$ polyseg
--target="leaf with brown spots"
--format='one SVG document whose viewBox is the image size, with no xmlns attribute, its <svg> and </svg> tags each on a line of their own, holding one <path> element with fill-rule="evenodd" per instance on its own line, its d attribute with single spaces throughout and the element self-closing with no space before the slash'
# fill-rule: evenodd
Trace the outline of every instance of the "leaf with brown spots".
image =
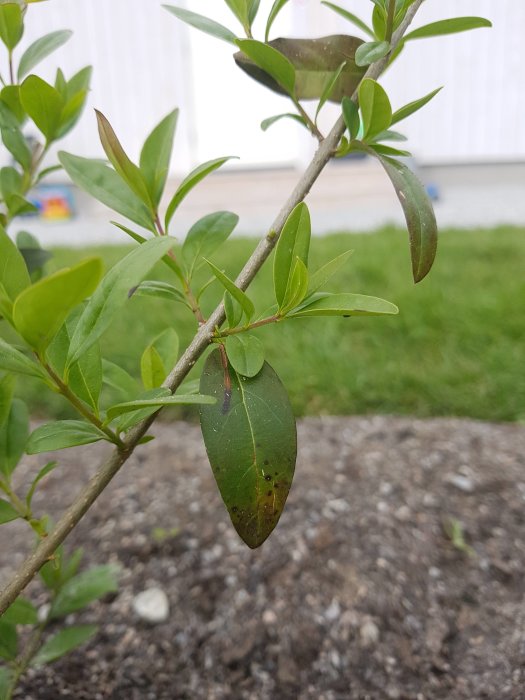
<svg viewBox="0 0 525 700">
<path fill-rule="evenodd" d="M 274 529 L 284 508 L 294 473 L 297 450 L 297 442 L 295 421 L 286 391 L 272 368 L 265 362 L 260 372 L 253 378 L 241 377 L 230 364 L 224 368 L 220 353 L 217 349 L 208 356 L 200 382 L 200 391 L 217 398 L 216 405 L 202 406 L 200 412 L 202 433 L 216 482 L 233 524 L 243 541 L 251 548 L 259 547 Z"/>
</svg>

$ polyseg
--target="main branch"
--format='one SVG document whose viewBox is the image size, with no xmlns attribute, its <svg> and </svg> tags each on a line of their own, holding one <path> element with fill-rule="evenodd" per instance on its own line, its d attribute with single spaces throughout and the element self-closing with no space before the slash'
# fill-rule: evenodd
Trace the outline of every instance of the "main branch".
<svg viewBox="0 0 525 700">
<path fill-rule="evenodd" d="M 9 607 L 74 528 L 104 490 L 132 453 L 157 417 L 158 412 L 130 431 L 121 447 L 117 447 L 80 493 L 52 531 L 26 560 L 12 580 L 0 594 L 0 616 Z M 246 289 L 269 256 L 290 213 L 306 196 L 337 148 L 345 129 L 344 119 L 340 117 L 330 132 L 320 145 L 311 162 L 276 218 L 270 230 L 271 234 L 262 239 L 235 282 L 242 290 Z M 163 384 L 174 393 L 212 340 L 216 328 L 221 326 L 225 319 L 224 308 L 221 303 L 198 332 Z M 424 0 L 415 0 L 392 38 L 392 51 L 396 48 Z M 364 78 L 377 79 L 388 65 L 389 56 L 370 66 Z M 357 103 L 357 90 L 352 99 Z"/>
</svg>

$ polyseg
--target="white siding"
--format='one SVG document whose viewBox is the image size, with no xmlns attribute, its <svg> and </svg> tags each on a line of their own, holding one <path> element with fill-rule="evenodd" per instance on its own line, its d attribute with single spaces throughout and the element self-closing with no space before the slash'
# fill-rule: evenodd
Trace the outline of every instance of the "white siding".
<svg viewBox="0 0 525 700">
<path fill-rule="evenodd" d="M 70 72 L 91 62 L 95 70 L 89 109 L 96 105 L 109 117 L 131 154 L 136 156 L 145 134 L 158 119 L 178 104 L 182 110 L 173 169 L 180 173 L 196 162 L 226 154 L 239 155 L 241 165 L 287 163 L 304 159 L 312 146 L 293 124 L 278 124 L 264 136 L 257 126 L 263 117 L 287 109 L 286 101 L 261 88 L 231 66 L 231 46 L 187 28 L 161 8 L 160 0 L 57 0 L 31 6 L 26 41 L 56 28 L 72 28 L 76 33 L 69 43 L 47 61 L 49 78 L 58 64 L 67 66 Z M 525 112 L 525 42 L 521 39 L 525 25 L 525 3 L 521 0 L 427 0 L 416 22 L 421 23 L 449 16 L 479 14 L 492 19 L 494 30 L 480 30 L 464 35 L 412 43 L 385 81 L 395 107 L 444 84 L 446 88 L 424 112 L 407 121 L 405 130 L 415 153 L 424 163 L 525 160 L 525 130 L 522 116 Z M 292 0 L 275 25 L 274 37 L 291 31 L 297 36 L 312 36 L 344 31 L 354 33 L 354 28 L 314 0 Z M 101 154 L 91 108 L 62 147 L 84 155 Z M 198 12 L 210 14 L 234 27 L 235 21 L 219 0 L 168 0 Z M 365 16 L 372 4 L 364 0 L 340 0 L 341 4 Z M 262 12 L 268 9 L 271 0 L 261 0 Z"/>
</svg>

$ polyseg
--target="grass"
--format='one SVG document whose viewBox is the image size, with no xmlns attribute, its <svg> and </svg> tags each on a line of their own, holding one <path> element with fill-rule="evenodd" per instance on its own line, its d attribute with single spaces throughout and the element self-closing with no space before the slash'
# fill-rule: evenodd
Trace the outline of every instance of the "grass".
<svg viewBox="0 0 525 700">
<path fill-rule="evenodd" d="M 312 268 L 350 248 L 355 250 L 345 270 L 339 273 L 329 291 L 351 291 L 384 297 L 400 306 L 400 316 L 389 318 L 370 318 L 298 320 L 260 329 L 258 333 L 265 345 L 267 357 L 285 383 L 297 415 L 383 413 L 421 416 L 463 416 L 496 421 L 525 421 L 525 272 L 525 230 L 503 227 L 491 230 L 461 231 L 448 230 L 442 234 L 437 262 L 429 277 L 415 287 L 412 283 L 405 231 L 385 229 L 375 234 L 337 234 L 313 240 Z M 138 376 L 140 354 L 151 339 L 170 324 L 179 332 L 182 344 L 189 342 L 195 330 L 193 318 L 182 306 L 155 299 L 132 298 L 126 311 L 119 316 L 103 339 L 103 354 Z M 36 384 L 20 381 L 20 391 L 35 414 L 63 416 L 71 415 L 59 396 L 50 396 Z M 234 239 L 213 260 L 234 276 L 256 244 L 254 239 Z M 101 254 L 109 266 L 121 257 L 124 249 L 107 247 L 94 250 L 56 250 L 50 269 L 73 263 L 89 253 Z M 267 265 L 249 292 L 261 311 L 272 304 L 271 265 Z M 221 292 L 215 283 L 203 299 L 206 312 L 212 310 Z M 170 280 L 170 271 L 162 266 L 155 269 L 155 276 Z"/>
</svg>

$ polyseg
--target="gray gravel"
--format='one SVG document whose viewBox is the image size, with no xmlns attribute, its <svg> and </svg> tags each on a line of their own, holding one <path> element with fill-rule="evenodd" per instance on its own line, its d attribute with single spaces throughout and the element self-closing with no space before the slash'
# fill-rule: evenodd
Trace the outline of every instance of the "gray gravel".
<svg viewBox="0 0 525 700">
<path fill-rule="evenodd" d="M 53 700 L 64 697 L 86 700 L 200 699 L 425 700 L 525 700 L 525 540 L 525 427 L 516 425 L 494 425 L 454 419 L 421 421 L 383 417 L 306 419 L 299 424 L 300 451 L 295 480 L 286 510 L 276 531 L 260 550 L 250 551 L 239 540 L 217 495 L 197 426 L 186 424 L 157 426 L 157 440 L 139 450 L 70 539 L 85 547 L 87 562 L 116 562 L 121 566 L 120 591 L 74 619 L 100 624 L 99 634 L 88 647 L 45 669 L 31 671 L 17 697 L 26 700 Z M 60 455 L 62 466 L 47 479 L 45 495 L 57 513 L 88 477 L 101 450 L 92 447 Z M 149 588 L 160 588 L 169 596 L 169 620 L 154 626 L 140 620 L 133 608 L 133 597 Z M 30 545 L 26 532 L 16 524 L 1 527 L 0 582 Z M 44 458 L 28 458 L 19 474 L 26 479 Z M 461 532 L 466 547 L 451 543 L 451 522 Z M 37 604 L 45 601 L 38 583 L 30 591 Z"/>
</svg>

